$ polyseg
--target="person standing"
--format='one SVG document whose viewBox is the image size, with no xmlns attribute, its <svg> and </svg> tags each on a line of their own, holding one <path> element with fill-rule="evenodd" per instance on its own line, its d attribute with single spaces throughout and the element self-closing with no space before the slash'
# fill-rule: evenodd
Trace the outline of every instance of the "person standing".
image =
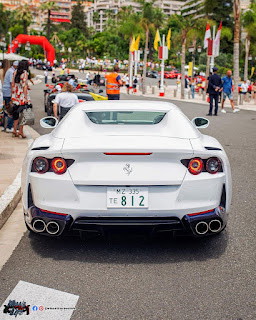
<svg viewBox="0 0 256 320">
<path fill-rule="evenodd" d="M 256 104 L 256 81 L 254 80 L 252 85 L 251 92 L 251 99 L 254 99 L 254 103 Z"/>
<path fill-rule="evenodd" d="M 206 115 L 211 116 L 212 116 L 213 106 L 213 99 L 215 102 L 215 110 L 214 115 L 217 116 L 218 114 L 218 105 L 219 93 L 222 89 L 222 82 L 220 77 L 217 73 L 218 69 L 217 67 L 213 67 L 213 76 L 212 74 L 209 78 L 208 86 L 208 90 L 210 98 L 210 106 L 209 113 Z"/>
<path fill-rule="evenodd" d="M 24 111 L 25 105 L 30 104 L 30 100 L 28 92 L 28 81 L 27 62 L 26 60 L 22 60 L 19 64 L 17 69 L 14 73 L 13 75 L 12 86 L 12 100 L 14 105 L 13 112 L 13 118 L 14 122 L 13 135 L 15 137 L 21 136 L 22 138 L 26 138 L 26 137 L 23 132 L 23 125 L 20 124 L 19 132 L 17 134 L 17 125 L 18 127 L 20 113 Z"/>
<path fill-rule="evenodd" d="M 57 94 L 55 100 L 54 99 L 53 109 L 54 115 L 58 120 L 58 105 L 59 107 L 59 122 L 64 117 L 73 106 L 79 103 L 79 102 L 78 98 L 76 94 L 72 93 L 73 89 L 72 85 L 65 83 L 62 89 L 62 92 Z"/>
<path fill-rule="evenodd" d="M 119 67 L 116 65 L 115 64 L 113 72 L 105 76 L 105 77 L 107 81 L 106 90 L 108 97 L 109 100 L 120 100 L 120 88 L 122 85 L 122 81 L 120 75 L 118 75 Z"/>
<path fill-rule="evenodd" d="M 7 70 L 6 74 L 5 75 L 2 89 L 3 93 L 4 105 L 6 106 L 11 101 L 12 91 L 12 85 L 13 75 L 19 64 L 19 62 L 18 61 L 14 61 L 13 66 Z M 7 123 L 6 132 L 10 132 L 9 133 L 13 131 L 13 125 L 14 123 L 13 118 L 9 117 L 8 118 Z"/>
<path fill-rule="evenodd" d="M 195 97 L 195 87 L 196 85 L 194 77 L 193 79 L 192 77 L 190 82 L 189 83 L 189 87 L 190 85 L 192 99 L 196 98 Z"/>
<path fill-rule="evenodd" d="M 232 87 L 232 72 L 233 71 L 229 70 L 227 71 L 227 75 L 222 78 L 223 86 L 223 97 L 222 101 L 221 110 L 222 113 L 226 113 L 225 109 L 224 108 L 224 104 L 227 97 L 230 101 L 233 111 L 233 113 L 240 111 L 240 110 L 235 108 L 233 100 Z"/>
<path fill-rule="evenodd" d="M 48 72 L 46 69 L 44 72 L 45 80 L 45 84 L 47 84 L 48 78 Z"/>
</svg>

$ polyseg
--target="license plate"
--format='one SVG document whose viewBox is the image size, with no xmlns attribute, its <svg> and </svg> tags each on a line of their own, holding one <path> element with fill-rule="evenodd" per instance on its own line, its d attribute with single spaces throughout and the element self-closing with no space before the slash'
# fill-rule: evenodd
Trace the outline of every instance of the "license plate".
<svg viewBox="0 0 256 320">
<path fill-rule="evenodd" d="M 134 187 L 108 187 L 107 190 L 107 207 L 110 208 L 148 208 L 148 188 L 144 187 L 143 188 L 139 187 L 138 188 Z"/>
</svg>

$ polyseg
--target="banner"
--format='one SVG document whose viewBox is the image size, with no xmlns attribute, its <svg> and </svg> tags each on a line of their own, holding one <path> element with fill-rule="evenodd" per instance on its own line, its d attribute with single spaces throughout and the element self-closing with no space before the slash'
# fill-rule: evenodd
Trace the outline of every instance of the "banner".
<svg viewBox="0 0 256 320">
<path fill-rule="evenodd" d="M 170 27 L 167 35 L 167 46 L 170 51 L 171 45 L 171 29 Z"/>
<path fill-rule="evenodd" d="M 135 42 L 135 37 L 133 37 L 130 48 L 130 52 L 134 52 L 136 50 L 135 45 L 136 45 Z"/>
<path fill-rule="evenodd" d="M 188 75 L 190 78 L 192 76 L 193 66 L 193 62 L 189 62 Z"/>
<path fill-rule="evenodd" d="M 252 67 L 251 72 L 251 77 L 249 78 L 252 78 L 254 74 L 255 68 L 256 67 Z"/>
<path fill-rule="evenodd" d="M 159 30 L 157 30 L 155 37 L 154 44 L 154 48 L 157 52 L 158 50 L 158 42 L 160 42 L 160 37 Z"/>
</svg>

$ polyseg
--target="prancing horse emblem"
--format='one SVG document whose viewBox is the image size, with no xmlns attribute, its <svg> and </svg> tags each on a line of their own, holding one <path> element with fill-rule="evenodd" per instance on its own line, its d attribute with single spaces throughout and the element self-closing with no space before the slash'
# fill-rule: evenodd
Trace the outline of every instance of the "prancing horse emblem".
<svg viewBox="0 0 256 320">
<path fill-rule="evenodd" d="M 133 170 L 134 169 L 132 169 L 130 164 L 126 164 L 124 168 L 123 167 L 124 172 L 128 175 L 130 175 Z"/>
</svg>

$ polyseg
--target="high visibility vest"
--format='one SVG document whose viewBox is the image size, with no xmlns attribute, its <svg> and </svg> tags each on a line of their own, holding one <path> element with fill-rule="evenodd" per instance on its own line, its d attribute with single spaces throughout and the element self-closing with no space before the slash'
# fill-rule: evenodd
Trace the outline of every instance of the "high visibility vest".
<svg viewBox="0 0 256 320">
<path fill-rule="evenodd" d="M 110 74 L 105 76 L 107 80 L 106 90 L 107 94 L 120 94 L 120 89 L 118 81 L 116 79 L 118 75 L 117 73 L 112 73 Z"/>
</svg>

